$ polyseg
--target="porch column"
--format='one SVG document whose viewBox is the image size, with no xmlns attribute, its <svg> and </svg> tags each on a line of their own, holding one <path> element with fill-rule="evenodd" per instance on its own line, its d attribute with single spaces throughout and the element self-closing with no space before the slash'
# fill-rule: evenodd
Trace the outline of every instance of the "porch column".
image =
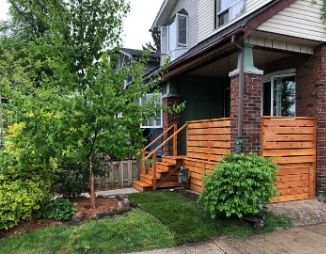
<svg viewBox="0 0 326 254">
<path fill-rule="evenodd" d="M 317 195 L 323 199 L 326 199 L 326 43 L 316 48 L 313 55 L 306 59 L 304 63 L 297 67 L 297 105 L 299 116 L 315 116 L 317 120 L 317 170 L 316 174 L 317 182 Z"/>
<path fill-rule="evenodd" d="M 162 99 L 162 103 L 164 108 L 171 107 L 174 105 L 178 105 L 181 101 L 180 97 L 177 93 L 176 88 L 174 83 L 168 82 L 165 87 L 165 92 Z M 172 125 L 176 123 L 179 127 L 180 123 L 180 113 L 170 113 L 165 110 L 164 109 L 163 116 L 163 132 L 167 129 Z M 163 148 L 164 154 L 165 155 L 173 155 L 173 142 L 172 140 Z M 168 138 L 170 134 L 171 135 L 172 131 L 171 131 L 164 139 Z"/>
<path fill-rule="evenodd" d="M 251 152 L 259 154 L 260 150 L 260 124 L 262 108 L 262 102 L 263 76 L 263 72 L 254 66 L 252 46 L 248 45 L 245 45 L 243 50 L 244 54 L 243 60 L 244 64 L 243 68 L 244 72 L 244 80 L 243 99 L 242 108 L 243 112 L 242 123 L 243 124 L 242 131 L 242 137 L 239 137 L 238 133 L 239 129 L 239 124 L 238 119 L 240 112 L 239 103 L 241 102 L 239 93 L 241 80 L 241 57 L 239 57 L 238 66 L 236 70 L 232 71 L 229 75 L 231 82 L 230 86 L 231 88 L 230 99 L 231 135 L 231 148 L 233 152 L 237 152 L 241 151 L 247 153 Z"/>
</svg>

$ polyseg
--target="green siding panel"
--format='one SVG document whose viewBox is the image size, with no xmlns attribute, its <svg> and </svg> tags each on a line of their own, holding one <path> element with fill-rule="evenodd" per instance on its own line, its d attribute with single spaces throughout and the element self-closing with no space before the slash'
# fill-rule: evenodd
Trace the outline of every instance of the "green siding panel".
<svg viewBox="0 0 326 254">
<path fill-rule="evenodd" d="M 185 76 L 178 79 L 174 81 L 177 87 L 178 93 L 183 101 L 186 101 L 186 107 L 181 114 L 181 123 L 185 123 L 186 121 L 227 117 L 228 113 L 226 112 L 228 107 L 224 107 L 229 103 L 229 99 L 225 91 L 227 87 L 229 87 L 230 82 L 229 79 L 222 79 L 212 78 L 193 76 Z M 179 141 L 179 154 L 186 154 L 186 133 L 184 132 L 180 134 Z"/>
</svg>

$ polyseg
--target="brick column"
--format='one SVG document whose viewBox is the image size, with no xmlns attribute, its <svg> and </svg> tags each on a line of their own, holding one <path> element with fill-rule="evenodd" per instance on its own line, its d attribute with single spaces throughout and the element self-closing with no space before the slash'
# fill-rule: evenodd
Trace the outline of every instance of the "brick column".
<svg viewBox="0 0 326 254">
<path fill-rule="evenodd" d="M 259 154 L 260 149 L 260 126 L 262 103 L 261 99 L 263 86 L 262 74 L 255 74 L 245 73 L 244 82 L 243 111 L 243 152 L 247 153 L 251 152 Z M 238 135 L 238 129 L 239 101 L 239 87 L 240 81 L 239 74 L 234 75 L 236 76 L 231 76 L 231 108 L 230 112 L 231 120 L 231 143 L 232 151 L 235 151 L 235 146 Z"/>
<path fill-rule="evenodd" d="M 249 44 L 244 44 L 242 51 L 239 55 L 237 69 L 228 74 L 231 80 L 230 106 L 231 126 L 231 148 L 233 152 L 236 152 L 236 141 L 240 138 L 243 140 L 242 152 L 248 153 L 251 152 L 259 154 L 260 150 L 260 124 L 262 108 L 262 96 L 263 82 L 262 78 L 264 72 L 256 68 L 254 65 L 253 46 Z M 242 137 L 237 137 L 239 128 L 238 123 L 238 119 L 240 112 L 239 105 L 240 101 L 239 94 L 241 79 L 240 75 L 242 63 L 243 65 L 244 85 L 242 109 L 243 113 L 242 124 Z"/>
<path fill-rule="evenodd" d="M 171 114 L 165 111 L 163 113 L 163 132 L 167 129 L 172 125 L 176 123 L 179 128 L 180 120 L 180 113 L 171 113 Z M 164 107 L 171 107 L 174 105 L 178 105 L 180 102 L 180 98 L 179 96 L 171 95 L 173 96 L 169 95 L 168 96 L 164 96 L 162 102 Z M 173 144 L 172 140 L 163 148 L 164 154 L 165 155 L 172 155 L 173 153 Z M 170 136 L 173 131 L 172 129 L 168 136 L 163 138 L 165 139 Z"/>
</svg>

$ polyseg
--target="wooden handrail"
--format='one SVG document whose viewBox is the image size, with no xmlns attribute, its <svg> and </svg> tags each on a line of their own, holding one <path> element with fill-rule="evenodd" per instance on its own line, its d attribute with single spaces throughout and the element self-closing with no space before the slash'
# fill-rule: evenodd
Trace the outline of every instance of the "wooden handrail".
<svg viewBox="0 0 326 254">
<path fill-rule="evenodd" d="M 154 144 L 161 138 L 165 135 L 173 128 L 174 128 L 174 125 L 171 125 L 171 126 L 156 138 L 142 150 L 145 151 Z"/>
<path fill-rule="evenodd" d="M 152 186 L 153 190 L 156 190 L 157 186 L 156 171 L 156 164 L 157 154 L 156 151 L 153 155 L 152 169 L 153 171 Z"/>
<path fill-rule="evenodd" d="M 187 127 L 188 123 L 185 123 L 179 130 L 175 132 L 168 138 L 156 148 L 147 155 L 144 159 L 145 160 L 149 159 L 153 154 L 158 152 L 159 148 L 160 149 L 173 138 L 177 135 L 184 129 Z"/>
</svg>

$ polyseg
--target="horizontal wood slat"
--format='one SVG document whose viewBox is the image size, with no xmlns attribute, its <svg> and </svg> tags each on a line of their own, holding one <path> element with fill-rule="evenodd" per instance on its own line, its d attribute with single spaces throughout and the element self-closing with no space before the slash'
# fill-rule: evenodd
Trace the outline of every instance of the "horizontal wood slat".
<svg viewBox="0 0 326 254">
<path fill-rule="evenodd" d="M 278 164 L 279 168 L 276 184 L 278 195 L 273 201 L 285 201 L 302 199 L 314 197 L 315 195 L 315 182 L 316 160 L 316 122 L 314 118 L 303 117 L 287 118 L 282 118 L 278 117 L 272 118 L 263 118 L 261 122 L 261 156 L 272 157 L 274 162 Z"/>
<path fill-rule="evenodd" d="M 195 159 L 211 161 L 216 162 L 221 160 L 225 154 L 230 153 L 231 149 L 231 121 L 227 117 L 222 119 L 214 119 L 208 120 L 194 121 L 188 122 L 187 131 L 187 158 L 191 158 Z"/>
</svg>

